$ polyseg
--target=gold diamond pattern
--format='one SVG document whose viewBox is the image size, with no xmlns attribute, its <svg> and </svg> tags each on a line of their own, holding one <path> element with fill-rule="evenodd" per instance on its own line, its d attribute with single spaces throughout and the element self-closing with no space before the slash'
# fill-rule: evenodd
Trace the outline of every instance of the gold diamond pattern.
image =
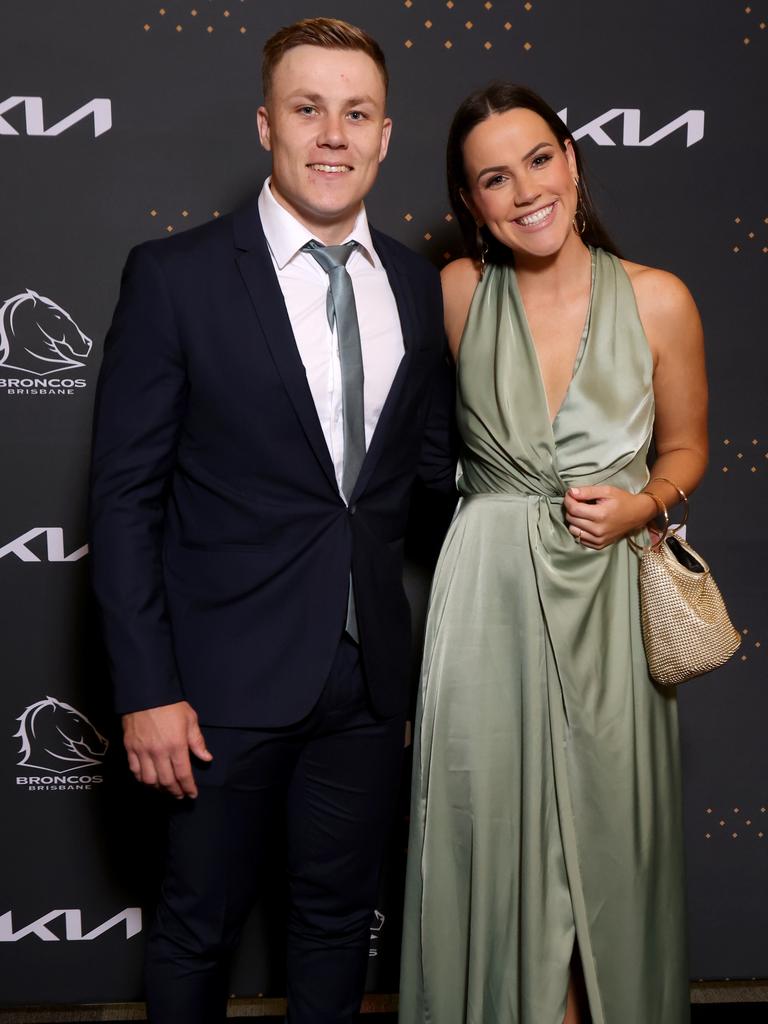
<svg viewBox="0 0 768 1024">
<path fill-rule="evenodd" d="M 718 824 L 723 831 L 722 833 L 723 837 L 727 836 L 733 840 L 739 838 L 745 839 L 754 838 L 762 839 L 765 836 L 763 830 L 755 831 L 751 829 L 756 813 L 745 818 L 738 821 L 728 822 L 725 817 L 719 819 Z M 703 836 L 707 840 L 711 839 L 713 835 L 712 831 L 706 831 Z M 741 812 L 741 807 L 734 807 L 732 812 L 738 816 Z M 712 808 L 706 808 L 706 815 L 712 815 Z M 745 831 L 739 829 L 738 824 L 743 824 Z M 760 807 L 760 813 L 765 813 L 765 808 Z"/>
<path fill-rule="evenodd" d="M 744 238 L 747 243 L 754 242 L 757 238 L 757 231 L 752 228 L 744 231 Z M 743 251 L 747 247 L 737 244 L 731 247 L 731 251 L 735 254 Z M 743 225 L 743 218 L 737 215 L 734 219 L 734 224 L 739 225 Z M 761 252 L 764 254 L 768 253 L 768 245 L 761 245 Z M 763 224 L 768 224 L 768 217 L 763 217 Z"/>
<path fill-rule="evenodd" d="M 484 0 L 482 7 L 486 13 L 499 14 L 498 28 L 508 32 L 512 30 L 513 24 L 508 16 L 509 12 L 502 12 L 501 5 L 495 3 L 491 0 Z M 447 25 L 441 26 L 439 11 L 432 11 L 432 17 L 425 18 L 421 23 L 420 28 L 429 31 L 435 27 L 439 33 L 442 27 L 449 29 Z M 460 42 L 454 38 L 444 36 L 441 47 L 446 50 L 453 50 Z M 488 38 L 478 43 L 485 52 L 491 51 L 498 42 Z M 470 17 L 463 22 L 463 27 L 469 33 L 477 27 L 477 22 Z M 418 41 L 412 36 L 403 40 L 403 44 L 408 50 L 414 47 Z M 458 7 L 454 0 L 446 0 L 445 7 L 449 12 Z M 528 51 L 533 48 L 534 43 L 528 40 L 522 43 L 524 49 Z M 404 0 L 404 6 L 409 9 L 414 6 L 413 0 Z M 527 11 L 531 11 L 534 3 L 528 2 L 523 5 Z M 505 21 L 500 20 L 506 15 Z"/>
</svg>

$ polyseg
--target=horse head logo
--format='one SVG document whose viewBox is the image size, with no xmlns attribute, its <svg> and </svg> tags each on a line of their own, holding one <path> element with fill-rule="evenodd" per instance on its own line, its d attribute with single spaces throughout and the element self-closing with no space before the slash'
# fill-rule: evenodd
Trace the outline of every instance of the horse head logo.
<svg viewBox="0 0 768 1024">
<path fill-rule="evenodd" d="M 51 300 L 28 289 L 5 301 L 0 308 L 0 365 L 42 376 L 69 368 L 82 366 L 91 351 L 92 342 L 77 325 L 66 311 Z"/>
<path fill-rule="evenodd" d="M 49 696 L 27 707 L 19 718 L 20 729 L 13 735 L 21 740 L 21 759 L 18 764 L 59 774 L 100 763 L 108 748 L 108 740 L 102 736 L 87 718 L 74 708 Z"/>
</svg>

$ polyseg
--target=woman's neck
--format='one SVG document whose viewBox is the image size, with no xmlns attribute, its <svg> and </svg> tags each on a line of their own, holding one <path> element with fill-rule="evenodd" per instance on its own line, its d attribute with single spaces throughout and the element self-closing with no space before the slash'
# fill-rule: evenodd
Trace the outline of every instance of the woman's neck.
<svg viewBox="0 0 768 1024">
<path fill-rule="evenodd" d="M 545 294 L 554 297 L 570 293 L 589 282 L 591 275 L 591 261 L 590 252 L 579 236 L 573 233 L 557 253 L 545 258 L 515 253 L 515 271 L 521 292 L 534 292 L 540 295 Z"/>
</svg>

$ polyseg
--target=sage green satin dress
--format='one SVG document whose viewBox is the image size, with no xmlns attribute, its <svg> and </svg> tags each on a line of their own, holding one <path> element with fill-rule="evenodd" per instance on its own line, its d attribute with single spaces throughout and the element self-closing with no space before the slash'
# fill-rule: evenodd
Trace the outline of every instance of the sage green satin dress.
<svg viewBox="0 0 768 1024">
<path fill-rule="evenodd" d="M 562 1024 L 573 944 L 579 944 L 593 1024 L 679 1024 L 689 1019 L 686 955 L 679 753 L 675 695 L 650 683 L 641 637 L 636 558 L 624 540 L 600 552 L 580 547 L 564 523 L 563 497 L 568 486 L 607 483 L 636 493 L 647 483 L 646 457 L 653 429 L 652 359 L 628 277 L 615 256 L 595 250 L 589 315 L 568 392 L 553 424 L 513 270 L 490 266 L 476 289 L 462 341 L 458 367 L 458 414 L 463 446 L 459 487 L 463 499 L 443 547 L 432 589 L 415 740 L 411 823 L 401 981 L 400 1024 Z"/>
</svg>

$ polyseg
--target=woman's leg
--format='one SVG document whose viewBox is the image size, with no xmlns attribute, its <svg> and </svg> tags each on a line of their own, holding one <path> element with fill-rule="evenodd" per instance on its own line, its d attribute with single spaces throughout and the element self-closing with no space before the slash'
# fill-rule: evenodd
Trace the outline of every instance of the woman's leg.
<svg viewBox="0 0 768 1024">
<path fill-rule="evenodd" d="M 579 950 L 575 946 L 571 962 L 565 1016 L 562 1024 L 591 1024 L 592 1019 L 590 1014 Z"/>
<path fill-rule="evenodd" d="M 566 1010 L 563 1024 L 582 1024 L 582 1018 L 579 1007 L 579 1002 L 576 984 L 571 974 L 568 989 Z"/>
</svg>

